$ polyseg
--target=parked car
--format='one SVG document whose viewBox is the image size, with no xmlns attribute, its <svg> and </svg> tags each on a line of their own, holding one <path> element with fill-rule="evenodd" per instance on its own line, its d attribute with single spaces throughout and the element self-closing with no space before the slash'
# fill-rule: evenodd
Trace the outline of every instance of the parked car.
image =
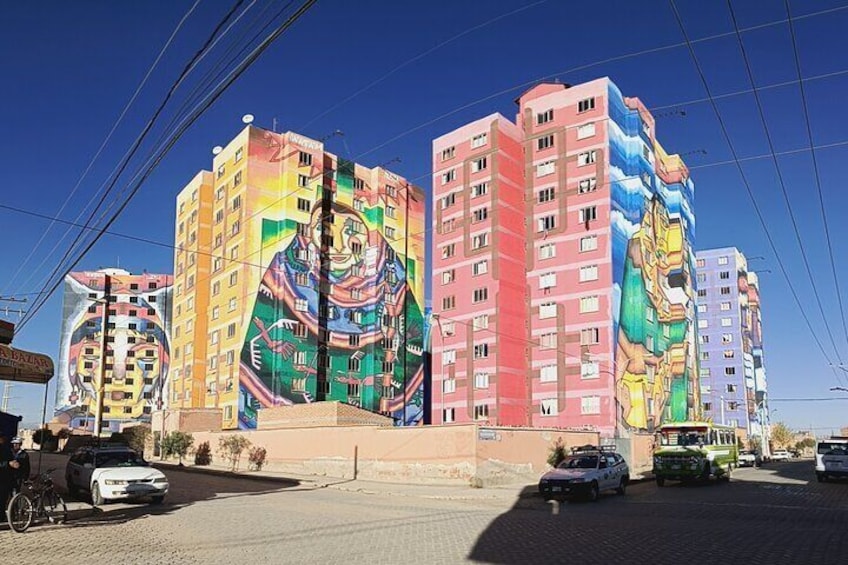
<svg viewBox="0 0 848 565">
<path fill-rule="evenodd" d="M 539 493 L 547 500 L 562 500 L 575 497 L 582 497 L 595 502 L 602 491 L 613 490 L 623 495 L 630 479 L 629 468 L 623 457 L 612 449 L 604 447 L 584 446 L 572 449 L 572 453 L 568 456 L 556 467 L 541 477 L 539 484 Z"/>
<path fill-rule="evenodd" d="M 771 461 L 788 461 L 791 457 L 790 453 L 786 450 L 777 450 L 772 452 Z"/>
<path fill-rule="evenodd" d="M 747 451 L 741 451 L 738 456 L 738 467 L 752 467 L 756 466 L 757 462 L 757 456 L 755 453 L 745 450 Z"/>
<path fill-rule="evenodd" d="M 816 445 L 815 466 L 816 475 L 819 482 L 825 482 L 834 478 L 848 478 L 848 437 L 837 436 L 833 436 L 828 439 L 819 440 Z"/>
<path fill-rule="evenodd" d="M 162 502 L 169 489 L 168 478 L 160 471 L 152 467 L 135 451 L 125 446 L 109 446 L 105 447 L 84 447 L 75 452 L 67 464 L 65 476 L 67 488 L 74 497 L 81 491 L 89 491 L 93 505 L 101 505 L 110 500 L 149 498 L 152 503 L 157 504 Z"/>
</svg>

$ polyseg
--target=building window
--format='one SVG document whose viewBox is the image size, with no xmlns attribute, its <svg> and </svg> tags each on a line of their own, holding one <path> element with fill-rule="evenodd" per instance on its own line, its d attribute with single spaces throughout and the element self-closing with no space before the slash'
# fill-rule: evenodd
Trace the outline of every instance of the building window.
<svg viewBox="0 0 848 565">
<path fill-rule="evenodd" d="M 231 230 L 231 235 L 235 235 L 239 233 L 240 229 L 240 223 L 237 219 L 232 225 Z"/>
<path fill-rule="evenodd" d="M 555 172 L 555 160 L 550 160 L 536 165 L 536 178 L 546 176 Z"/>
<path fill-rule="evenodd" d="M 301 151 L 299 153 L 299 166 L 311 166 L 313 162 L 313 156 L 309 153 Z"/>
<path fill-rule="evenodd" d="M 541 189 L 538 193 L 538 199 L 539 203 L 543 203 L 553 201 L 555 197 L 555 187 L 546 187 L 548 188 Z"/>
<path fill-rule="evenodd" d="M 735 356 L 735 351 L 730 349 L 723 351 L 723 357 L 726 359 L 733 359 Z"/>
<path fill-rule="evenodd" d="M 721 322 L 720 322 L 722 327 L 728 327 L 732 326 L 732 319 L 728 317 L 723 317 L 725 318 L 721 318 Z"/>
<path fill-rule="evenodd" d="M 396 231 L 394 227 L 386 226 L 384 232 L 386 237 L 390 239 L 394 239 L 396 235 Z"/>
<path fill-rule="evenodd" d="M 540 304 L 539 309 L 539 319 L 546 319 L 556 317 L 557 311 L 557 306 L 555 302 L 548 302 Z"/>
<path fill-rule="evenodd" d="M 595 123 L 588 123 L 590 124 L 585 124 L 577 128 L 577 139 L 582 140 L 595 135 L 596 131 L 595 127 Z"/>
<path fill-rule="evenodd" d="M 720 271 L 719 277 L 720 279 L 727 280 L 730 278 L 730 274 L 729 271 L 722 271 L 721 273 Z"/>
<path fill-rule="evenodd" d="M 231 287 L 236 285 L 238 281 L 238 272 L 234 272 L 230 274 L 229 279 L 229 286 Z"/>
<path fill-rule="evenodd" d="M 489 405 L 475 405 L 474 410 L 474 414 L 475 420 L 483 420 L 488 419 L 489 415 Z"/>
<path fill-rule="evenodd" d="M 443 423 L 451 423 L 455 421 L 455 408 L 444 408 L 443 411 Z"/>
<path fill-rule="evenodd" d="M 585 112 L 591 110 L 595 108 L 595 98 L 591 97 L 578 102 L 578 112 L 580 113 Z"/>
<path fill-rule="evenodd" d="M 448 284 L 452 283 L 455 279 L 455 269 L 451 269 L 442 273 L 442 284 Z"/>
<path fill-rule="evenodd" d="M 707 291 L 704 289 L 699 289 L 698 292 L 698 297 L 702 297 L 702 298 L 707 296 Z"/>
<path fill-rule="evenodd" d="M 585 361 L 581 363 L 581 379 L 595 379 L 599 378 L 600 374 L 599 366 L 598 362 L 594 361 Z"/>
<path fill-rule="evenodd" d="M 541 151 L 550 148 L 554 146 L 554 136 L 555 135 L 551 134 L 537 139 L 537 150 Z"/>
<path fill-rule="evenodd" d="M 297 186 L 301 188 L 305 188 L 308 187 L 309 179 L 308 175 L 298 174 L 298 177 Z"/>
<path fill-rule="evenodd" d="M 481 260 L 473 263 L 472 268 L 472 272 L 473 276 L 477 276 L 488 273 L 488 260 Z"/>
<path fill-rule="evenodd" d="M 483 157 L 472 161 L 471 166 L 471 172 L 474 173 L 479 172 L 486 169 L 488 164 L 487 157 Z"/>
<path fill-rule="evenodd" d="M 587 415 L 592 414 L 600 414 L 600 396 L 587 396 L 581 398 L 581 414 Z"/>
<path fill-rule="evenodd" d="M 731 289 L 729 286 L 725 286 L 720 288 L 720 294 L 723 295 L 727 295 L 731 294 Z"/>
<path fill-rule="evenodd" d="M 243 157 L 244 151 L 243 147 L 241 147 L 236 150 L 234 158 L 234 160 L 237 164 Z"/>
<path fill-rule="evenodd" d="M 447 296 L 442 298 L 442 310 L 450 310 L 455 308 L 455 296 Z"/>
<path fill-rule="evenodd" d="M 295 298 L 295 309 L 298 311 L 304 312 L 308 311 L 308 304 L 306 299 L 299 298 Z"/>
<path fill-rule="evenodd" d="M 558 372 L 557 365 L 552 364 L 540 367 L 540 382 L 556 382 L 558 378 Z"/>
<path fill-rule="evenodd" d="M 597 210 L 596 206 L 590 206 L 579 210 L 579 217 L 578 221 L 581 223 L 587 223 L 593 221 L 597 219 Z"/>
<path fill-rule="evenodd" d="M 300 211 L 305 212 L 309 212 L 311 209 L 310 201 L 302 198 L 298 198 L 297 201 L 297 209 Z"/>
<path fill-rule="evenodd" d="M 472 248 L 476 250 L 486 247 L 488 244 L 488 233 L 483 233 L 472 237 Z"/>
<path fill-rule="evenodd" d="M 443 185 L 447 184 L 456 180 L 456 173 L 455 169 L 452 169 L 443 173 L 442 174 L 441 181 Z"/>
<path fill-rule="evenodd" d="M 590 177 L 592 178 L 583 179 L 578 182 L 578 190 L 579 194 L 583 194 L 593 192 L 597 189 L 597 179 L 594 177 Z"/>
<path fill-rule="evenodd" d="M 484 183 L 479 183 L 472 186 L 472 197 L 479 197 L 487 194 L 488 192 L 489 182 L 482 182 Z"/>
<path fill-rule="evenodd" d="M 699 304 L 697 307 L 697 312 L 700 313 L 706 313 L 707 311 L 707 305 L 703 304 Z"/>
<path fill-rule="evenodd" d="M 598 266 L 596 265 L 582 266 L 579 271 L 579 281 L 581 282 L 594 281 L 598 279 Z"/>
<path fill-rule="evenodd" d="M 556 219 L 555 215 L 549 215 L 537 219 L 538 228 L 537 232 L 544 232 L 549 231 L 554 229 L 556 225 Z"/>
<path fill-rule="evenodd" d="M 471 145 L 472 149 L 481 147 L 487 144 L 487 133 L 483 133 L 478 135 L 473 136 L 471 140 Z"/>
<path fill-rule="evenodd" d="M 731 303 L 729 302 L 722 302 L 720 305 L 720 310 L 723 311 L 730 311 L 731 309 Z"/>
<path fill-rule="evenodd" d="M 475 372 L 475 388 L 480 389 L 485 389 L 489 388 L 489 372 Z"/>
<path fill-rule="evenodd" d="M 442 248 L 442 258 L 445 259 L 453 257 L 455 254 L 455 244 L 448 244 Z"/>
<path fill-rule="evenodd" d="M 442 209 L 446 209 L 454 205 L 456 200 L 456 193 L 450 193 L 441 198 L 441 205 Z"/>
<path fill-rule="evenodd" d="M 476 316 L 472 319 L 472 326 L 473 330 L 478 330 L 487 329 L 489 325 L 489 314 L 484 314 Z"/>
<path fill-rule="evenodd" d="M 539 344 L 541 350 L 547 350 L 556 349 L 557 345 L 557 332 L 549 332 L 540 335 Z"/>
<path fill-rule="evenodd" d="M 705 329 L 709 327 L 709 321 L 704 319 L 700 319 L 702 320 L 698 320 L 698 328 L 701 329 Z"/>
<path fill-rule="evenodd" d="M 456 147 L 452 146 L 450 147 L 442 150 L 441 155 L 441 160 L 444 161 L 451 159 L 455 157 L 455 148 Z"/>
<path fill-rule="evenodd" d="M 488 290 L 485 286 L 484 288 L 475 289 L 473 292 L 472 302 L 475 303 L 486 301 L 488 297 Z"/>
<path fill-rule="evenodd" d="M 726 387 L 726 392 L 731 393 L 735 393 L 737 390 L 737 386 L 734 384 L 727 384 Z"/>
<path fill-rule="evenodd" d="M 589 251 L 596 250 L 598 245 L 597 236 L 588 236 L 580 238 L 580 246 L 579 248 L 580 252 L 585 252 Z"/>
<path fill-rule="evenodd" d="M 596 163 L 597 151 L 595 150 L 590 150 L 590 151 L 579 153 L 577 157 L 577 162 L 578 166 L 585 166 Z"/>
<path fill-rule="evenodd" d="M 736 374 L 736 368 L 734 367 L 725 367 L 724 372 L 726 376 L 732 376 Z"/>
<path fill-rule="evenodd" d="M 536 121 L 537 125 L 541 125 L 549 122 L 553 120 L 554 114 L 554 109 L 549 109 L 541 113 L 537 113 L 536 117 Z"/>
<path fill-rule="evenodd" d="M 539 251 L 539 260 L 549 259 L 556 256 L 556 247 L 554 243 L 548 243 L 540 246 Z"/>
<path fill-rule="evenodd" d="M 456 360 L 456 350 L 446 350 L 442 352 L 442 361 L 443 365 L 450 365 L 455 364 Z"/>
<path fill-rule="evenodd" d="M 712 410 L 712 403 L 708 402 L 704 402 L 706 403 L 703 403 L 703 410 L 706 412 L 711 412 Z"/>
<path fill-rule="evenodd" d="M 706 351 L 702 351 L 701 354 L 701 360 L 705 361 L 710 359 L 710 352 Z"/>
<path fill-rule="evenodd" d="M 540 404 L 541 416 L 554 416 L 558 414 L 558 410 L 557 399 L 553 398 L 547 399 L 541 399 Z"/>
<path fill-rule="evenodd" d="M 705 259 L 697 259 L 696 261 L 696 265 L 698 268 L 702 268 L 705 267 Z"/>
<path fill-rule="evenodd" d="M 594 345 L 599 343 L 599 328 L 586 328 L 581 330 L 581 345 Z"/>
<path fill-rule="evenodd" d="M 724 333 L 726 334 L 722 334 L 722 343 L 725 344 L 732 343 L 733 341 L 733 335 L 729 333 Z"/>
<path fill-rule="evenodd" d="M 488 218 L 488 207 L 483 207 L 473 211 L 473 219 L 474 223 L 484 221 Z"/>
<path fill-rule="evenodd" d="M 580 304 L 579 309 L 580 313 L 586 313 L 597 312 L 599 309 L 599 297 L 596 295 L 592 296 L 588 296 L 580 298 Z"/>
<path fill-rule="evenodd" d="M 728 258 L 727 256 L 723 256 L 718 258 L 718 265 L 727 265 L 728 263 Z"/>
<path fill-rule="evenodd" d="M 540 275 L 539 280 L 539 288 L 542 289 L 551 288 L 556 286 L 556 273 L 550 272 Z"/>
<path fill-rule="evenodd" d="M 706 344 L 710 342 L 709 335 L 699 335 L 699 343 L 704 344 Z"/>
</svg>

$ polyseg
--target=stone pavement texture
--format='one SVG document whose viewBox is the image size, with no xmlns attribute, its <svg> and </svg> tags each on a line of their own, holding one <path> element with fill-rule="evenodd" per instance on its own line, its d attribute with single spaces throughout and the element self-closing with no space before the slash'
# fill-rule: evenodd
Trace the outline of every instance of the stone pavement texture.
<svg viewBox="0 0 848 565">
<path fill-rule="evenodd" d="M 532 486 L 520 491 L 501 489 L 490 497 L 442 496 L 444 488 L 395 485 L 383 490 L 340 490 L 317 481 L 285 480 L 281 477 L 253 480 L 167 468 L 173 489 L 164 505 L 106 504 L 99 513 L 83 502 L 75 502 L 72 520 L 65 526 L 36 526 L 24 534 L 14 534 L 0 526 L 0 539 L 5 555 L 20 556 L 19 563 L 167 563 L 171 565 L 195 563 L 353 563 L 453 563 L 476 562 L 516 564 L 579 562 L 642 564 L 714 563 L 835 565 L 848 563 L 848 483 L 816 483 L 810 460 L 777 464 L 763 470 L 739 469 L 731 483 L 696 486 L 673 485 L 662 488 L 648 482 L 631 486 L 626 496 L 606 495 L 597 503 L 547 504 L 534 495 Z"/>
</svg>

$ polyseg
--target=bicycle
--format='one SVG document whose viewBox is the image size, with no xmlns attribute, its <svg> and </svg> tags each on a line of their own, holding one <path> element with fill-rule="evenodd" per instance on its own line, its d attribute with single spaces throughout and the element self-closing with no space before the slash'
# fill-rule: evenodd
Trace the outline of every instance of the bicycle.
<svg viewBox="0 0 848 565">
<path fill-rule="evenodd" d="M 11 498 L 6 510 L 9 526 L 15 532 L 20 533 L 25 532 L 36 519 L 45 518 L 52 524 L 63 524 L 67 519 L 67 509 L 64 499 L 57 493 L 52 479 L 49 475 L 57 469 L 50 469 L 43 473 L 23 482 L 22 489 Z"/>
</svg>

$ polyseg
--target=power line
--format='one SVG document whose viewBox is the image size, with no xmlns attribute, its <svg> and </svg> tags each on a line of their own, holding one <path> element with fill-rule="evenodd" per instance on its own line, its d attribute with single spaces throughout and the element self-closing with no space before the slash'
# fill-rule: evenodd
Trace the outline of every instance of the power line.
<svg viewBox="0 0 848 565">
<path fill-rule="evenodd" d="M 818 288 L 814 279 L 807 254 L 789 196 L 785 181 L 775 152 L 775 147 L 771 135 L 759 93 L 755 89 L 753 95 L 772 159 L 774 165 L 782 195 L 788 211 L 791 223 L 800 252 L 805 270 L 812 288 L 814 297 L 817 304 L 825 326 L 826 332 L 834 349 L 836 357 L 841 362 L 841 356 L 825 313 Z M 739 47 L 746 70 L 747 76 L 752 88 L 756 87 L 749 59 L 741 35 L 731 0 L 726 0 Z M 834 269 L 834 280 L 836 276 Z"/>
<path fill-rule="evenodd" d="M 103 227 L 99 229 L 95 237 L 89 244 L 65 270 L 65 274 L 71 271 L 117 219 L 146 180 L 173 146 L 208 107 L 212 105 L 223 93 L 247 68 L 251 66 L 262 53 L 281 35 L 287 30 L 314 5 L 317 0 L 306 0 L 290 17 L 283 22 L 230 73 L 227 79 L 218 85 L 215 92 L 208 96 L 206 104 L 192 115 L 172 136 L 169 142 L 161 152 L 159 156 L 148 168 L 145 173 L 132 189 L 122 204 Z M 25 327 L 29 320 L 36 314 L 62 282 L 63 275 L 40 297 L 40 301 L 18 327 L 17 331 Z"/>
<path fill-rule="evenodd" d="M 832 274 L 834 280 L 843 330 L 848 343 L 848 328 L 843 300 L 835 265 L 836 265 L 826 211 L 824 204 L 820 173 L 815 150 L 813 146 L 813 139 L 807 99 L 803 81 L 799 80 L 799 86 L 807 134 L 815 177 L 817 191 L 826 239 Z M 785 0 L 785 4 L 790 35 L 792 43 L 796 73 L 799 79 L 802 75 L 799 52 L 789 0 Z"/>
<path fill-rule="evenodd" d="M 159 53 L 119 115 L 105 138 L 59 209 L 55 216 L 60 216 L 75 194 L 119 126 L 128 111 L 138 96 L 184 23 L 202 0 L 196 0 L 178 23 Z M 11 287 L 32 258 L 36 256 L 37 251 L 51 230 L 55 222 L 51 222 L 43 232 L 33 248 L 26 256 L 6 285 L 7 290 Z M 31 273 L 37 272 L 45 263 L 56 248 L 55 246 L 48 255 L 44 255 L 41 262 Z M 91 200 L 78 215 L 77 220 L 81 217 L 94 200 Z M 68 235 L 67 230 L 56 242 L 56 246 Z M 26 286 L 32 275 L 20 287 Z"/>
<path fill-rule="evenodd" d="M 707 94 L 724 138 L 730 150 L 750 200 L 777 262 L 803 318 L 816 344 L 827 362 L 831 364 L 830 359 L 812 325 L 795 288 L 791 281 L 790 277 L 775 243 L 743 168 L 739 161 L 739 157 L 711 91 L 710 87 L 695 53 L 694 49 L 674 0 L 669 0 L 673 12 L 703 86 Z"/>
</svg>

